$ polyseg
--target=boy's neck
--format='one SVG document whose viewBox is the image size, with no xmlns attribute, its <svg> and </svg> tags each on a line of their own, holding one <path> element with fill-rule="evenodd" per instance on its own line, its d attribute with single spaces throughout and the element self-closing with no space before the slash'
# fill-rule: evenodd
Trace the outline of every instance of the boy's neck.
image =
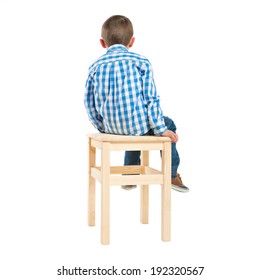
<svg viewBox="0 0 260 280">
<path fill-rule="evenodd" d="M 128 49 L 132 47 L 135 41 L 135 39 L 136 38 L 132 37 L 129 42 L 127 46 L 121 45 L 127 48 Z M 101 46 L 106 49 L 110 48 L 106 45 L 106 44 L 104 40 L 101 38 L 100 41 Z M 110 47 L 113 46 L 112 44 Z"/>
</svg>

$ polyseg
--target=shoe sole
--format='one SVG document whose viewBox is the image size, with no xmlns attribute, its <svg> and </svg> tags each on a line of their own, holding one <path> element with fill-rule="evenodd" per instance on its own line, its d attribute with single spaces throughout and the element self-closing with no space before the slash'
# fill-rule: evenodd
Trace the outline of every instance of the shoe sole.
<svg viewBox="0 0 260 280">
<path fill-rule="evenodd" d="M 180 192 L 185 193 L 189 192 L 189 189 L 187 187 L 185 188 L 173 185 L 172 184 L 171 188 L 176 191 Z"/>
<path fill-rule="evenodd" d="M 128 191 L 131 190 L 135 189 L 137 186 L 121 186 L 121 188 Z"/>
</svg>

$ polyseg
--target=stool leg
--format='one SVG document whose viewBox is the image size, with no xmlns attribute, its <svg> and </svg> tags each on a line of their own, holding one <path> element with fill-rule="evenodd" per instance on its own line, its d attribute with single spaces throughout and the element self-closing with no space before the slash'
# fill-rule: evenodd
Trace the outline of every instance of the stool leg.
<svg viewBox="0 0 260 280">
<path fill-rule="evenodd" d="M 164 148 L 162 152 L 162 161 L 163 183 L 161 193 L 161 237 L 163 241 L 170 241 L 171 239 L 171 142 L 165 142 L 164 144 Z"/>
<path fill-rule="evenodd" d="M 91 175 L 91 167 L 95 167 L 96 163 L 96 148 L 92 146 L 91 145 L 91 139 L 89 139 L 89 163 L 88 180 L 89 184 L 88 191 L 88 225 L 91 226 L 95 226 L 95 180 Z"/>
<path fill-rule="evenodd" d="M 140 188 L 140 219 L 141 223 L 146 224 L 148 224 L 149 220 L 149 185 L 141 185 Z M 141 154 L 141 165 L 145 170 L 145 166 L 148 166 L 149 164 L 149 151 L 142 151 Z"/>
<path fill-rule="evenodd" d="M 107 142 L 103 142 L 102 146 L 101 157 L 101 211 L 101 243 L 105 245 L 109 244 L 110 238 L 110 144 Z"/>
</svg>

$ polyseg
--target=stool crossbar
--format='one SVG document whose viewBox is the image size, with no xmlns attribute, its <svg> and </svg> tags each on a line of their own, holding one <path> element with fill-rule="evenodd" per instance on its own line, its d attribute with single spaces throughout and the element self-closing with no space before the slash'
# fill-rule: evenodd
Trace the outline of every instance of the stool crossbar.
<svg viewBox="0 0 260 280">
<path fill-rule="evenodd" d="M 105 245 L 110 243 L 110 185 L 140 185 L 140 221 L 144 224 L 148 224 L 149 216 L 149 184 L 161 184 L 161 239 L 164 241 L 170 241 L 171 237 L 171 143 L 170 138 L 157 136 L 128 136 L 98 133 L 88 134 L 89 146 L 89 177 L 88 200 L 88 226 L 95 226 L 95 195 L 96 181 L 100 182 L 101 186 L 101 243 Z M 141 151 L 141 164 L 132 166 L 110 166 L 110 151 L 135 151 L 137 150 Z M 149 166 L 149 150 L 160 150 L 162 153 L 162 159 L 161 170 L 154 169 Z M 96 166 L 96 149 L 101 149 L 101 166 Z"/>
</svg>

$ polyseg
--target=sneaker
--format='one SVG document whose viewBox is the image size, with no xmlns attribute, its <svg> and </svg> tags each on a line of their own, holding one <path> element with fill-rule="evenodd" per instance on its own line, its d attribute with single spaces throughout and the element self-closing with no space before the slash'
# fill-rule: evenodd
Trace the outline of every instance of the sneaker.
<svg viewBox="0 0 260 280">
<path fill-rule="evenodd" d="M 122 185 L 121 188 L 125 190 L 131 190 L 136 188 L 138 186 L 136 185 Z"/>
<path fill-rule="evenodd" d="M 189 192 L 189 188 L 184 185 L 181 179 L 180 174 L 177 174 L 176 178 L 172 178 L 171 185 L 172 183 L 172 189 L 180 192 Z"/>
</svg>

